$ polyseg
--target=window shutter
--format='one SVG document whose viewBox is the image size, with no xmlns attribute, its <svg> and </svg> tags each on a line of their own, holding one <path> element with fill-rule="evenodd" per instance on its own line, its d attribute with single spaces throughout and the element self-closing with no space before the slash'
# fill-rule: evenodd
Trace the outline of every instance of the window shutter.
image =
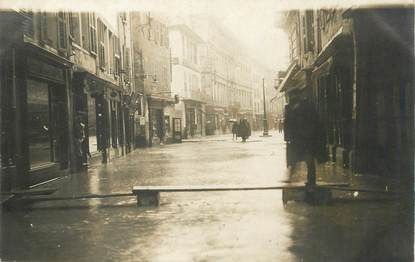
<svg viewBox="0 0 415 262">
<path fill-rule="evenodd" d="M 91 53 L 96 54 L 97 52 L 97 29 L 96 25 L 95 14 L 94 13 L 90 13 L 89 18 L 89 24 L 90 50 Z"/>
<path fill-rule="evenodd" d="M 58 15 L 58 48 L 61 49 L 67 49 L 67 32 L 66 25 L 67 27 L 66 20 L 66 16 L 63 12 L 59 12 Z"/>
<path fill-rule="evenodd" d="M 46 43 L 48 39 L 47 34 L 47 16 L 46 12 L 41 12 L 40 15 L 40 33 L 41 41 Z"/>
<path fill-rule="evenodd" d="M 89 28 L 89 24 L 88 13 L 81 13 L 81 24 L 82 30 L 81 28 L 82 36 L 82 47 L 87 50 L 90 51 L 90 43 Z"/>
</svg>

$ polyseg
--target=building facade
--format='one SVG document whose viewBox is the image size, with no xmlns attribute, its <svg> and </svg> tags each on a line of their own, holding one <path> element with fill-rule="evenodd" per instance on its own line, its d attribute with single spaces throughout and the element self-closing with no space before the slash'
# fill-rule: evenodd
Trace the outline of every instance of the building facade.
<svg viewBox="0 0 415 262">
<path fill-rule="evenodd" d="M 88 162 L 98 159 L 105 163 L 113 157 L 122 155 L 131 150 L 131 139 L 129 135 L 128 114 L 126 110 L 126 102 L 133 93 L 134 87 L 128 80 L 132 74 L 130 68 L 122 64 L 129 59 L 125 52 L 128 41 L 120 41 L 117 25 L 110 25 L 104 17 L 94 13 L 38 12 L 18 10 L 0 13 L 3 29 L 10 28 L 16 29 L 16 35 L 2 35 L 1 48 L 1 55 L 2 125 L 1 149 L 2 163 L 2 184 L 5 190 L 27 187 L 88 166 Z"/>
<path fill-rule="evenodd" d="M 189 26 L 200 35 L 204 42 L 201 52 L 201 79 L 202 89 L 207 94 L 206 103 L 206 134 L 208 135 L 225 133 L 230 132 L 230 120 L 237 120 L 243 117 L 247 118 L 252 124 L 254 119 L 253 112 L 253 101 L 252 90 L 253 80 L 252 78 L 253 70 L 256 66 L 246 54 L 243 48 L 239 46 L 238 42 L 226 28 L 217 21 L 207 16 L 195 16 L 190 19 Z"/>
<path fill-rule="evenodd" d="M 55 173 L 65 173 L 73 162 L 70 158 L 75 149 L 73 141 L 69 138 L 73 136 L 71 101 L 72 86 L 71 81 L 71 70 L 72 64 L 69 58 L 69 43 L 66 32 L 65 14 L 61 13 L 51 14 L 16 11 L 2 12 L 0 17 L 1 21 L 2 31 L 11 30 L 15 34 L 1 34 L 1 58 L 2 126 L 1 138 L 2 150 L 2 190 L 8 190 L 22 188 L 49 178 Z"/>
<path fill-rule="evenodd" d="M 169 42 L 169 36 L 167 23 L 163 17 L 149 12 L 131 12 L 130 14 L 132 21 L 131 33 L 133 45 L 133 49 L 134 81 L 136 89 L 141 95 L 140 97 L 141 111 L 136 115 L 135 120 L 137 124 L 136 133 L 136 138 L 137 144 L 142 146 L 147 145 L 159 144 L 171 140 L 172 134 L 172 118 L 176 117 L 174 111 L 174 101 L 171 86 L 172 77 L 171 72 L 171 56 Z"/>
<path fill-rule="evenodd" d="M 169 26 L 169 30 L 172 58 L 172 92 L 180 97 L 180 102 L 175 105 L 175 112 L 181 116 L 182 124 L 182 135 L 184 138 L 205 135 L 205 124 L 206 126 L 205 114 L 206 92 L 202 89 L 201 82 L 200 49 L 204 41 L 185 24 L 178 24 Z"/>
<path fill-rule="evenodd" d="M 351 168 L 354 172 L 380 175 L 399 179 L 403 178 L 408 179 L 414 139 L 410 136 L 413 126 L 413 103 L 409 100 L 413 99 L 413 48 L 408 48 L 413 46 L 413 9 L 407 8 L 385 7 L 381 8 L 341 10 L 337 9 L 293 11 L 286 14 L 284 27 L 289 37 L 291 64 L 287 70 L 287 74 L 280 85 L 280 91 L 285 92 L 288 102 L 302 96 L 309 96 L 313 98 L 326 134 L 327 157 L 342 166 Z"/>
</svg>

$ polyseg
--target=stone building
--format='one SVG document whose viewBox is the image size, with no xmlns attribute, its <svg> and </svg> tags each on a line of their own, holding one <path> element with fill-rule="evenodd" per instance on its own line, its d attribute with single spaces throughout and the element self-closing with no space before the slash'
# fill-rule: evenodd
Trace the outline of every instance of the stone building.
<svg viewBox="0 0 415 262">
<path fill-rule="evenodd" d="M 201 72 L 200 49 L 204 41 L 185 24 L 176 24 L 169 26 L 169 30 L 172 58 L 172 89 L 173 93 L 179 95 L 181 101 L 175 107 L 176 114 L 180 114 L 182 121 L 183 138 L 205 135 L 205 113 L 206 93 L 202 90 L 201 81 Z"/>
<path fill-rule="evenodd" d="M 130 150 L 130 139 L 126 135 L 125 102 L 132 93 L 133 87 L 127 78 L 131 76 L 130 68 L 121 64 L 131 58 L 124 51 L 128 43 L 120 41 L 118 33 L 117 20 L 111 25 L 105 17 L 94 13 L 39 12 L 27 11 L 4 11 L 0 13 L 2 31 L 11 30 L 14 34 L 1 34 L 0 70 L 2 126 L 1 144 L 2 170 L 1 175 L 3 190 L 22 188 L 60 176 L 79 169 L 95 159 L 100 159 L 104 162 L 115 156 L 124 154 Z"/>
<path fill-rule="evenodd" d="M 217 21 L 208 16 L 195 16 L 190 18 L 188 23 L 191 28 L 203 39 L 204 43 L 201 49 L 201 79 L 202 89 L 207 94 L 205 110 L 206 114 L 206 135 L 222 133 L 226 133 L 230 131 L 230 124 L 229 120 L 234 120 L 246 116 L 252 123 L 252 82 L 251 75 L 252 65 L 249 58 L 245 54 L 238 42 L 226 28 Z"/>
<path fill-rule="evenodd" d="M 413 167 L 410 165 L 413 147 L 413 56 L 413 8 L 387 7 L 381 8 L 354 8 L 343 10 L 335 9 L 292 11 L 285 14 L 284 25 L 289 38 L 291 64 L 287 70 L 287 74 L 280 86 L 280 91 L 285 92 L 288 102 L 303 96 L 309 95 L 313 98 L 326 132 L 327 158 L 358 173 L 367 173 L 386 176 L 398 179 L 403 178 L 407 180 Z"/>
<path fill-rule="evenodd" d="M 171 83 L 172 79 L 171 70 L 171 56 L 169 42 L 169 36 L 166 18 L 161 15 L 148 12 L 131 12 L 130 14 L 132 21 L 131 34 L 133 45 L 133 61 L 134 81 L 136 89 L 141 95 L 140 97 L 141 113 L 136 115 L 135 120 L 137 124 L 136 133 L 136 143 L 141 146 L 157 144 L 171 140 L 172 134 L 172 118 L 175 117 L 174 112 L 174 99 L 171 90 Z"/>
</svg>

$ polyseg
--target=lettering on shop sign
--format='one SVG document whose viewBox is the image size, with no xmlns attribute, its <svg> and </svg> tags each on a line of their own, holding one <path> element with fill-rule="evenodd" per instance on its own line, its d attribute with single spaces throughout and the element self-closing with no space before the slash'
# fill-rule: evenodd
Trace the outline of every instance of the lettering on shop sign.
<svg viewBox="0 0 415 262">
<path fill-rule="evenodd" d="M 43 78 L 54 81 L 55 82 L 64 83 L 64 70 L 36 59 L 28 58 L 27 62 L 28 66 L 28 72 L 33 75 L 36 76 Z"/>
</svg>

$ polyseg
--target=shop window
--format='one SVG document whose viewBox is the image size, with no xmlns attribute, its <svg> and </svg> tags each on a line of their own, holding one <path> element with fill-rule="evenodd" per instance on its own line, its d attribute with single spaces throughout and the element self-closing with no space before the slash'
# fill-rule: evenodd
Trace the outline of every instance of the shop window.
<svg viewBox="0 0 415 262">
<path fill-rule="evenodd" d="M 165 119 L 164 121 L 166 133 L 170 133 L 171 129 L 170 124 L 170 116 L 166 116 L 164 117 Z"/>
<path fill-rule="evenodd" d="M 2 93 L 0 97 L 2 106 L 1 114 L 2 120 L 2 125 L 0 126 L 1 132 L 1 166 L 10 166 L 15 164 L 15 128 L 16 124 L 15 113 L 15 106 L 14 101 L 15 99 L 13 91 L 13 75 L 12 66 L 4 66 L 7 65 L 11 65 L 11 54 L 4 54 L 7 58 L 0 62 L 5 64 L 0 64 L 0 68 L 4 70 L 0 73 L 4 73 L 4 82 L 1 82 Z"/>
<path fill-rule="evenodd" d="M 50 124 L 50 115 L 49 94 L 48 85 L 45 83 L 32 80 L 27 80 L 27 100 L 28 122 L 28 131 L 30 167 L 33 167 L 52 162 L 51 132 L 52 132 Z"/>
<path fill-rule="evenodd" d="M 117 115 L 117 103 L 114 101 L 110 101 L 110 105 L 111 113 L 110 115 L 111 119 L 110 127 L 111 125 L 111 135 L 112 147 L 115 148 L 117 147 L 118 130 Z"/>
<path fill-rule="evenodd" d="M 96 108 L 96 104 L 95 99 L 88 95 L 87 104 L 88 102 L 88 127 L 89 147 L 89 152 L 94 152 L 98 151 L 97 136 L 97 123 Z"/>
<path fill-rule="evenodd" d="M 118 130 L 118 142 L 122 147 L 124 144 L 124 137 L 123 120 L 123 111 L 121 108 L 121 103 L 119 102 L 116 103 L 117 107 L 117 112 Z M 126 123 L 128 121 L 127 117 L 126 119 Z"/>
</svg>

